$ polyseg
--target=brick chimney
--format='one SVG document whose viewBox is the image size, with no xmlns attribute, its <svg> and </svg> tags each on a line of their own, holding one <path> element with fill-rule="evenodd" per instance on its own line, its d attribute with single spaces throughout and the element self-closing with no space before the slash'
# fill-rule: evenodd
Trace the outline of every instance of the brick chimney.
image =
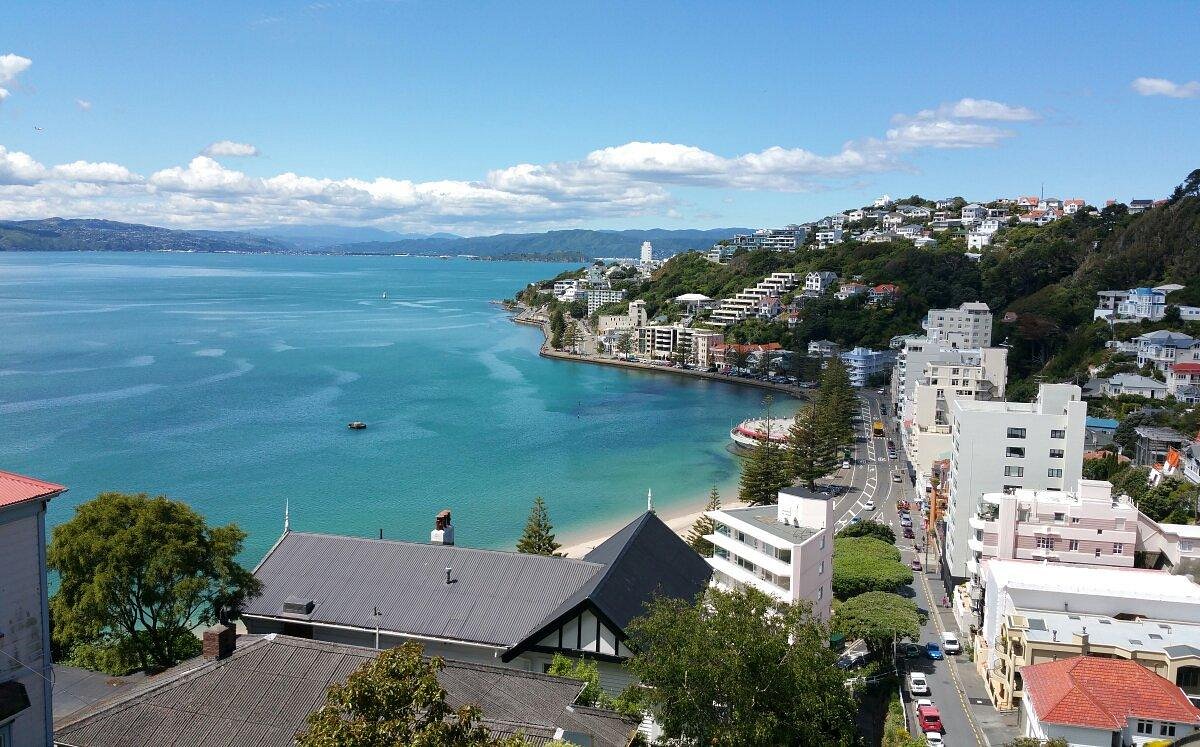
<svg viewBox="0 0 1200 747">
<path fill-rule="evenodd" d="M 233 653 L 236 643 L 236 631 L 232 625 L 224 624 L 219 624 L 206 629 L 203 634 L 202 645 L 202 657 L 208 660 L 216 660 L 225 659 Z"/>
<path fill-rule="evenodd" d="M 447 509 L 439 512 L 436 517 L 435 522 L 435 529 L 431 532 L 430 543 L 444 545 L 454 545 L 454 528 L 451 522 L 451 511 Z"/>
</svg>

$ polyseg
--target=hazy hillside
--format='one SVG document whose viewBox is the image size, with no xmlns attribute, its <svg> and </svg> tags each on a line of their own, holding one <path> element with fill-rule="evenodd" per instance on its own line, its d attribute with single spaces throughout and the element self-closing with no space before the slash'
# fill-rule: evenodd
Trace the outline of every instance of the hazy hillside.
<svg viewBox="0 0 1200 747">
<path fill-rule="evenodd" d="M 41 220 L 17 221 L 0 221 L 0 251 L 160 251 L 165 250 L 270 252 L 291 250 L 294 246 L 277 239 L 245 233 L 202 231 L 180 231 L 142 225 L 103 220 L 50 218 Z"/>
<path fill-rule="evenodd" d="M 703 230 L 669 230 L 663 229 L 608 231 L 578 229 L 525 234 L 500 234 L 492 236 L 450 239 L 435 238 L 346 244 L 332 248 L 337 251 L 367 253 L 467 254 L 480 256 L 569 254 L 587 258 L 604 257 L 637 257 L 642 242 L 648 240 L 653 243 L 656 256 L 669 256 L 684 251 L 709 248 L 715 241 L 750 231 L 741 227 Z"/>
</svg>

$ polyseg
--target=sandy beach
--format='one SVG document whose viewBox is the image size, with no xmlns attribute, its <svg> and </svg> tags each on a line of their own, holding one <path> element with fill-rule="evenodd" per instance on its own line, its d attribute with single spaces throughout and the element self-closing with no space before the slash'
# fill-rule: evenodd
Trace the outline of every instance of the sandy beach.
<svg viewBox="0 0 1200 747">
<path fill-rule="evenodd" d="M 695 521 L 703 512 L 703 507 L 707 502 L 708 498 L 707 494 L 696 503 L 689 502 L 687 506 L 682 506 L 664 511 L 656 510 L 662 520 L 678 535 L 685 538 Z M 560 551 L 569 557 L 580 558 L 610 537 L 621 526 L 617 526 L 610 532 L 592 537 L 587 540 L 564 546 Z M 743 502 L 722 500 L 722 508 L 737 508 L 747 506 Z M 701 510 L 690 510 L 688 506 L 701 505 Z"/>
</svg>

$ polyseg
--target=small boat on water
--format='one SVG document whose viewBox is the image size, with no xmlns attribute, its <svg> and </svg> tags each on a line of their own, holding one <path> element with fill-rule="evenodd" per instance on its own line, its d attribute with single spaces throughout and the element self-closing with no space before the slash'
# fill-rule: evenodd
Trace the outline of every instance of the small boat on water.
<svg viewBox="0 0 1200 747">
<path fill-rule="evenodd" d="M 382 294 L 382 300 L 386 300 L 387 298 L 387 293 L 385 290 Z"/>
<path fill-rule="evenodd" d="M 365 423 L 361 421 L 353 421 L 348 424 L 347 428 L 354 430 L 361 430 L 367 427 Z"/>
<path fill-rule="evenodd" d="M 768 421 L 763 418 L 756 418 L 743 421 L 730 430 L 731 442 L 730 449 L 736 454 L 749 454 L 765 438 L 769 438 L 773 443 L 786 450 L 788 433 L 794 422 L 794 417 L 772 418 Z"/>
</svg>

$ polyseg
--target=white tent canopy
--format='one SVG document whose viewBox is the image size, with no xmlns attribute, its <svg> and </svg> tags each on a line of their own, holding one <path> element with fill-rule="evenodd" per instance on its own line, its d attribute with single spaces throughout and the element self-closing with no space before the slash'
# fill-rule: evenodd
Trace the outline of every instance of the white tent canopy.
<svg viewBox="0 0 1200 747">
<path fill-rule="evenodd" d="M 705 295 L 697 293 L 688 293 L 679 296 L 674 299 L 676 302 L 685 303 L 699 303 L 713 300 L 711 298 Z"/>
</svg>

